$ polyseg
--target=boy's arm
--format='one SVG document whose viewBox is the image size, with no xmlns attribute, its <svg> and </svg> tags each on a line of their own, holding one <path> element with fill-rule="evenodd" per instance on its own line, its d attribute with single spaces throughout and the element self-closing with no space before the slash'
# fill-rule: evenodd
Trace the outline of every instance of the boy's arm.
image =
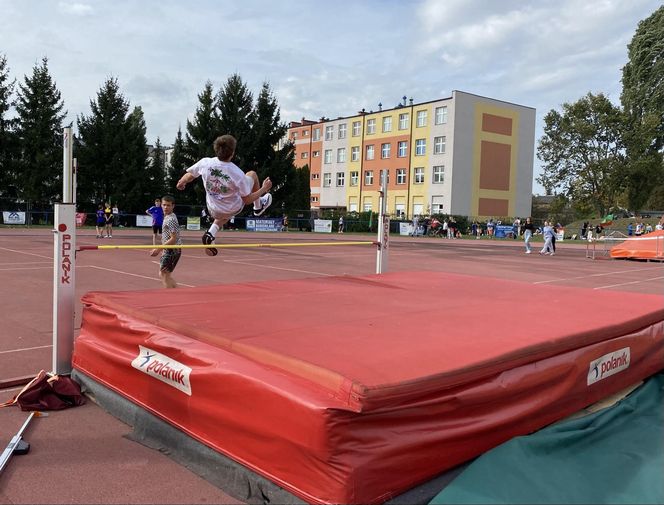
<svg viewBox="0 0 664 505">
<path fill-rule="evenodd" d="M 179 190 L 184 190 L 187 184 L 195 180 L 195 177 L 191 174 L 188 172 L 182 176 L 178 182 L 177 181 L 176 188 Z"/>
</svg>

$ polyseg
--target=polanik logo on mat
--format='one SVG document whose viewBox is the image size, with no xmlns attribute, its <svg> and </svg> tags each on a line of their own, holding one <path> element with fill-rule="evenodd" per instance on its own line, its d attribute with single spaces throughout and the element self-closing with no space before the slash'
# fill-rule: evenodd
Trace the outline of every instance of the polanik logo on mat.
<svg viewBox="0 0 664 505">
<path fill-rule="evenodd" d="M 181 363 L 151 349 L 139 345 L 139 354 L 131 363 L 132 367 L 165 383 L 191 396 L 190 374 L 192 369 Z"/>
<path fill-rule="evenodd" d="M 629 367 L 630 361 L 630 348 L 627 347 L 605 355 L 591 362 L 589 366 L 587 381 L 587 385 L 590 385 L 612 375 L 613 375 Z"/>
</svg>

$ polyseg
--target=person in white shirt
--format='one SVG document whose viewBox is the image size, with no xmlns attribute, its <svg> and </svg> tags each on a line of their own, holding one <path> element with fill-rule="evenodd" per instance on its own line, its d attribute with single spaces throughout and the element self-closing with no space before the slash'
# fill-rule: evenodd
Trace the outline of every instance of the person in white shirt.
<svg viewBox="0 0 664 505">
<path fill-rule="evenodd" d="M 202 242 L 207 245 L 212 244 L 215 240 L 217 232 L 231 219 L 243 209 L 244 205 L 253 203 L 255 216 L 261 216 L 272 202 L 272 196 L 269 192 L 272 186 L 270 178 L 266 178 L 261 185 L 255 171 L 244 172 L 231 161 L 234 156 L 237 143 L 236 139 L 230 135 L 223 135 L 215 140 L 213 146 L 217 157 L 203 158 L 187 169 L 185 173 L 176 184 L 177 190 L 184 190 L 187 184 L 201 176 L 206 192 L 206 202 L 208 211 L 214 222 L 202 237 Z M 206 248 L 206 255 L 215 256 L 218 252 L 216 248 Z"/>
</svg>

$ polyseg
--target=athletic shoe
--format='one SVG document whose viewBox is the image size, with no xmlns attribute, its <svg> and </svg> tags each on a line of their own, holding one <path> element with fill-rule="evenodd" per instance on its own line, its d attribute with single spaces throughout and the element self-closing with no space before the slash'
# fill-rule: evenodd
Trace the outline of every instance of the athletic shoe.
<svg viewBox="0 0 664 505">
<path fill-rule="evenodd" d="M 551 257 L 552 256 L 556 254 L 553 252 L 550 253 Z"/>
<path fill-rule="evenodd" d="M 267 208 L 271 205 L 272 201 L 272 196 L 270 193 L 266 193 L 266 194 L 259 198 L 260 208 L 258 209 L 254 208 L 254 216 L 259 216 L 263 214 Z"/>
<path fill-rule="evenodd" d="M 526 253 L 524 254 L 531 254 L 531 251 L 529 250 L 524 252 Z"/>
<path fill-rule="evenodd" d="M 206 245 L 212 244 L 215 241 L 215 237 L 208 231 L 206 231 L 202 237 L 202 243 Z M 215 248 L 206 248 L 205 251 L 208 256 L 215 256 L 218 254 L 218 250 Z"/>
</svg>

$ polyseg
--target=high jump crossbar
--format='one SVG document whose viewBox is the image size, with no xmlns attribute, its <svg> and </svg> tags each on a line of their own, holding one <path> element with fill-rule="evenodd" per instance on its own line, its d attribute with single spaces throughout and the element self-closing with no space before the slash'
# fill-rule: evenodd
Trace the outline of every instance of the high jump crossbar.
<svg viewBox="0 0 664 505">
<path fill-rule="evenodd" d="M 81 246 L 77 248 L 77 251 L 96 250 L 126 249 L 206 249 L 211 248 L 220 249 L 243 248 L 271 248 L 294 247 L 336 246 L 374 245 L 380 247 L 380 242 L 374 241 L 335 241 L 331 242 L 312 242 L 290 243 L 255 243 L 233 244 L 221 244 L 205 245 L 201 244 L 165 245 L 103 245 Z"/>
<path fill-rule="evenodd" d="M 52 361 L 53 373 L 64 375 L 71 374 L 74 342 L 75 296 L 75 267 L 77 251 L 115 249 L 139 249 L 210 248 L 210 244 L 173 246 L 155 245 L 104 245 L 76 247 L 76 161 L 73 157 L 73 135 L 71 126 L 63 129 L 63 182 L 62 203 L 55 203 L 54 222 L 54 272 L 53 303 L 53 350 Z M 386 273 L 389 244 L 389 217 L 386 213 L 387 189 L 386 174 L 383 174 L 380 191 L 377 241 L 350 241 L 267 244 L 217 244 L 213 248 L 266 248 L 359 245 L 377 245 L 376 274 Z"/>
</svg>

